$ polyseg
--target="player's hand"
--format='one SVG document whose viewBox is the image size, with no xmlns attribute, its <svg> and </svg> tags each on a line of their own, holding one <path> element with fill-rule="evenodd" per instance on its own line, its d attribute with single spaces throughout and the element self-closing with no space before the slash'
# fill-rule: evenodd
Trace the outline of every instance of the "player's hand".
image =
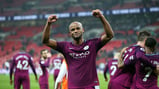
<svg viewBox="0 0 159 89">
<path fill-rule="evenodd" d="M 48 21 L 46 22 L 51 23 L 58 21 L 57 20 L 57 16 L 55 15 L 51 15 L 48 17 Z"/>
<path fill-rule="evenodd" d="M 48 59 L 49 58 L 52 56 L 50 52 L 48 52 L 47 55 Z"/>
<path fill-rule="evenodd" d="M 106 77 L 105 79 L 106 83 L 108 80 Z"/>
<path fill-rule="evenodd" d="M 13 81 L 11 79 L 10 81 L 10 85 L 12 85 Z"/>
<path fill-rule="evenodd" d="M 98 9 L 92 11 L 93 16 L 98 17 L 99 17 L 103 16 L 102 12 Z"/>
<path fill-rule="evenodd" d="M 127 48 L 128 47 L 125 47 L 121 50 L 119 58 L 121 62 L 123 60 L 123 56 Z"/>
<path fill-rule="evenodd" d="M 35 75 L 35 80 L 38 81 L 38 77 L 36 76 Z"/>
</svg>

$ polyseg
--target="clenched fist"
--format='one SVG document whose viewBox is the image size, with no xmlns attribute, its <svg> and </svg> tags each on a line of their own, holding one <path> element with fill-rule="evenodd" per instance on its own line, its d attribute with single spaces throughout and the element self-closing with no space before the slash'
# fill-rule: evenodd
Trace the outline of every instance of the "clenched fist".
<svg viewBox="0 0 159 89">
<path fill-rule="evenodd" d="M 92 11 L 93 16 L 97 17 L 101 17 L 103 15 L 101 11 L 98 9 Z"/>
<path fill-rule="evenodd" d="M 55 15 L 51 15 L 48 17 L 48 21 L 46 22 L 51 23 L 58 21 L 57 20 L 57 16 Z"/>
</svg>

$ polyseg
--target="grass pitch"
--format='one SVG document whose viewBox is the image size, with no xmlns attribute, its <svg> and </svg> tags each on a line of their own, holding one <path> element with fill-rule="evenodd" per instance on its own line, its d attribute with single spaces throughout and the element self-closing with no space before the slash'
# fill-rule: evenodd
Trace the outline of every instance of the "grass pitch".
<svg viewBox="0 0 159 89">
<path fill-rule="evenodd" d="M 8 75 L 2 74 L 0 74 L 0 89 L 14 89 L 13 83 L 12 85 L 10 85 L 9 74 Z M 30 81 L 31 89 L 40 89 L 39 86 L 38 81 L 36 81 L 34 76 L 32 73 L 30 76 Z M 102 74 L 98 74 L 99 79 L 100 83 L 100 89 L 107 89 L 108 82 L 105 81 L 103 75 Z M 50 74 L 49 79 L 49 89 L 54 89 L 54 84 L 53 75 Z M 22 86 L 21 89 L 23 89 Z"/>
</svg>

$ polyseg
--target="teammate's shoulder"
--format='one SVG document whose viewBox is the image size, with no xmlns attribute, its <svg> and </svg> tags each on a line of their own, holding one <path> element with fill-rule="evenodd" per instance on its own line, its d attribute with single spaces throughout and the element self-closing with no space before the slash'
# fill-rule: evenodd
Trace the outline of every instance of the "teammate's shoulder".
<svg viewBox="0 0 159 89">
<path fill-rule="evenodd" d="M 145 49 L 139 45 L 135 45 L 137 44 L 131 46 L 132 49 L 133 47 L 133 49 L 145 52 Z"/>
</svg>

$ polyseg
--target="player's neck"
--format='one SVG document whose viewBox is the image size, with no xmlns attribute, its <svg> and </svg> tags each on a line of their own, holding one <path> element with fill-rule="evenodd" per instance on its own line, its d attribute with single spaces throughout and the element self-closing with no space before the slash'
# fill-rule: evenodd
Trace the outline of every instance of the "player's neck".
<svg viewBox="0 0 159 89">
<path fill-rule="evenodd" d="M 84 39 L 82 38 L 78 40 L 74 40 L 74 45 L 81 45 L 84 41 Z"/>
<path fill-rule="evenodd" d="M 144 42 L 140 41 L 138 41 L 137 44 L 138 45 L 142 47 L 144 47 Z"/>
<path fill-rule="evenodd" d="M 152 54 L 153 52 L 149 49 L 147 49 L 146 52 L 146 54 Z"/>
</svg>

